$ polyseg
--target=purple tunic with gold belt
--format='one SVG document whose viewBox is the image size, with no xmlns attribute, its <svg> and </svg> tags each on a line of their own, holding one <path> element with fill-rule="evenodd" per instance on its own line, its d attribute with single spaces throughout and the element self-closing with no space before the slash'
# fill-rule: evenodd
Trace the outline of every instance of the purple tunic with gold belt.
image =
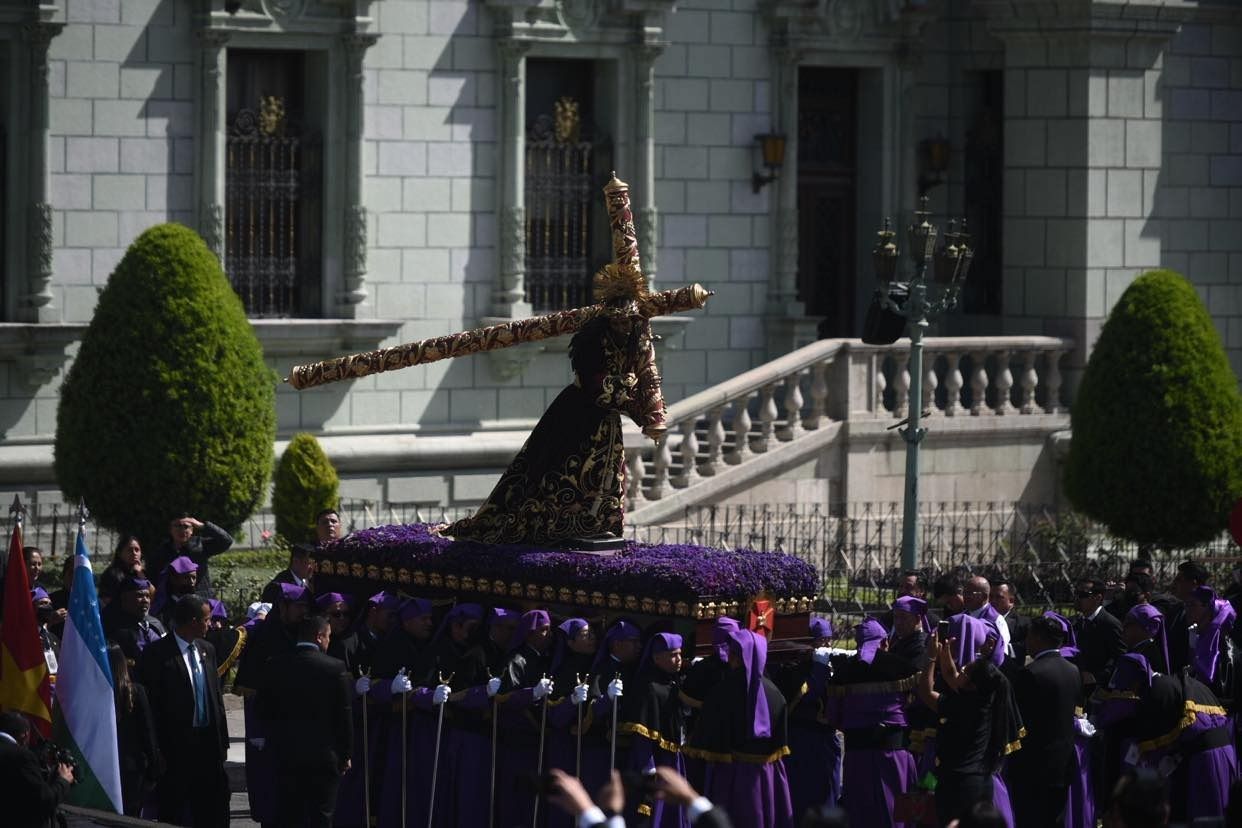
<svg viewBox="0 0 1242 828">
<path fill-rule="evenodd" d="M 794 817 L 784 759 L 789 752 L 787 737 L 785 700 L 776 685 L 762 674 L 766 658 L 766 639 L 748 630 L 738 630 L 730 634 L 731 646 L 740 657 L 741 668 L 732 670 L 704 702 L 699 723 L 686 752 L 705 760 L 705 795 L 729 814 L 734 824 L 764 828 L 792 828 Z"/>
<path fill-rule="evenodd" d="M 889 653 L 868 649 L 869 642 L 860 642 L 859 655 L 837 661 L 834 681 L 827 687 L 828 717 L 844 732 L 846 757 L 844 763 L 841 804 L 853 825 L 892 826 L 897 799 L 903 793 L 913 790 L 917 781 L 916 759 L 908 748 L 908 723 L 904 712 L 916 680 L 907 661 Z"/>
</svg>

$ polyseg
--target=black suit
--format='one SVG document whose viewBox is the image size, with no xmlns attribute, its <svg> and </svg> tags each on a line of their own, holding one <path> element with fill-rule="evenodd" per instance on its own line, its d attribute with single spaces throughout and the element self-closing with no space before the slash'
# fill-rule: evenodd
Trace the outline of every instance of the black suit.
<svg viewBox="0 0 1242 828">
<path fill-rule="evenodd" d="M 331 827 L 340 778 L 353 750 L 352 681 L 342 661 L 323 654 L 317 647 L 300 644 L 294 652 L 272 658 L 268 663 L 257 697 L 258 714 L 263 720 L 276 759 L 279 824 L 301 828 L 305 826 Z"/>
<path fill-rule="evenodd" d="M 160 821 L 199 826 L 227 825 L 229 821 L 229 790 L 224 768 L 228 739 L 214 648 L 206 640 L 196 639 L 193 644 L 198 653 L 206 684 L 207 726 L 194 728 L 195 699 L 190 674 L 174 634 L 170 634 L 144 648 L 138 668 L 138 676 L 149 696 L 161 753 L 166 766 L 157 786 L 158 817 Z"/>
<path fill-rule="evenodd" d="M 1053 651 L 1042 654 L 1014 676 L 1013 688 L 1026 732 L 1020 750 L 1010 756 L 1007 776 L 1012 787 L 1015 817 L 1018 826 L 1038 826 L 1042 828 L 1059 824 L 1064 815 L 1074 741 L 1074 714 L 1081 695 L 1081 679 L 1078 670 L 1057 652 Z"/>
<path fill-rule="evenodd" d="M 45 780 L 35 755 L 28 749 L 0 737 L 0 806 L 3 810 L 3 823 L 10 828 L 42 828 L 52 824 L 52 820 L 69 789 L 69 784 L 58 776 L 51 782 Z"/>
<path fill-rule="evenodd" d="M 1080 653 L 1077 661 L 1080 669 L 1093 675 L 1097 686 L 1106 686 L 1117 658 L 1125 652 L 1121 621 L 1106 610 L 1101 610 L 1093 619 L 1083 618 L 1077 624 L 1077 643 Z"/>
<path fill-rule="evenodd" d="M 262 601 L 276 605 L 281 599 L 281 584 L 303 585 L 310 589 L 313 581 L 308 577 L 303 584 L 289 567 L 277 573 L 265 586 L 260 596 Z"/>
<path fill-rule="evenodd" d="M 175 557 L 184 556 L 189 558 L 198 565 L 196 587 L 197 593 L 207 597 L 214 597 L 209 570 L 209 559 L 228 550 L 233 544 L 233 538 L 222 528 L 208 521 L 204 521 L 201 529 L 193 535 L 185 546 L 175 547 L 171 539 L 165 539 L 154 552 L 148 555 L 146 569 L 150 577 L 157 578 Z"/>
</svg>

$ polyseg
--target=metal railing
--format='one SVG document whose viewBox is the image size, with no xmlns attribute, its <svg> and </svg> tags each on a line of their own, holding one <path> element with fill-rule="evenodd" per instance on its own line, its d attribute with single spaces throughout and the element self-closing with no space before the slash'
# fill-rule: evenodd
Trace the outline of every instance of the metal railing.
<svg viewBox="0 0 1242 828">
<path fill-rule="evenodd" d="M 1217 585 L 1227 585 L 1230 564 L 1242 556 L 1242 551 L 1227 535 L 1200 546 L 1169 553 L 1141 549 L 1077 514 L 1038 504 L 941 502 L 922 505 L 920 559 L 928 581 L 945 572 L 1004 577 L 1012 583 L 1022 604 L 1032 608 L 1063 607 L 1073 602 L 1073 585 L 1083 577 L 1120 581 L 1132 561 L 1141 556 L 1151 558 L 1158 583 L 1169 584 L 1179 562 L 1194 557 L 1215 571 Z M 900 571 L 901 503 L 880 503 L 726 505 L 687 507 L 677 520 L 657 526 L 627 525 L 626 537 L 642 542 L 690 544 L 720 548 L 746 547 L 794 554 L 812 564 L 821 574 L 823 610 L 832 613 L 861 613 L 886 608 Z M 381 525 L 418 522 L 447 523 L 472 513 L 470 509 L 347 498 L 339 505 L 343 526 L 350 531 Z M 77 527 L 76 506 L 46 501 L 29 504 L 24 533 L 25 545 L 40 547 L 54 561 L 72 553 Z M 248 519 L 236 535 L 236 549 L 263 548 L 271 543 L 276 520 L 267 508 Z M 87 543 L 93 561 L 104 566 L 117 543 L 116 533 L 89 520 Z"/>
</svg>

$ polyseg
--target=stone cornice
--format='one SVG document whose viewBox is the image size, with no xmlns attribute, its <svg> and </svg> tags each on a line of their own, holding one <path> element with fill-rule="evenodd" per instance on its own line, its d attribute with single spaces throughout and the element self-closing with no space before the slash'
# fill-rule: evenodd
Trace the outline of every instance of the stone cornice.
<svg viewBox="0 0 1242 828">
<path fill-rule="evenodd" d="M 975 6 L 987 17 L 989 30 L 1000 37 L 1059 37 L 1069 35 L 1085 35 L 1099 37 L 1144 38 L 1163 39 L 1175 34 L 1184 23 L 1196 16 L 1200 8 L 1198 4 L 1182 0 L 975 0 Z"/>
<path fill-rule="evenodd" d="M 543 0 L 484 0 L 484 6 L 490 10 L 494 23 L 494 33 L 498 38 L 542 42 L 621 45 L 639 43 L 662 44 L 665 19 L 676 7 L 676 0 Z"/>
<path fill-rule="evenodd" d="M 316 359 L 328 359 L 346 353 L 374 350 L 385 340 L 397 334 L 404 323 L 400 320 L 374 319 L 250 319 L 251 327 L 263 348 L 264 355 L 270 357 L 312 357 Z"/>
<path fill-rule="evenodd" d="M 0 323 L 0 362 L 12 362 L 18 377 L 28 386 L 38 388 L 52 380 L 68 359 L 70 347 L 81 340 L 87 327 L 85 323 L 54 323 L 46 324 Z"/>
<path fill-rule="evenodd" d="M 821 0 L 815 3 L 804 0 L 760 0 L 760 12 L 768 19 L 773 46 L 795 55 L 806 50 L 874 48 L 880 44 L 892 44 L 918 39 L 925 25 L 937 15 L 931 4 L 894 8 L 894 4 L 877 0 Z"/>
</svg>

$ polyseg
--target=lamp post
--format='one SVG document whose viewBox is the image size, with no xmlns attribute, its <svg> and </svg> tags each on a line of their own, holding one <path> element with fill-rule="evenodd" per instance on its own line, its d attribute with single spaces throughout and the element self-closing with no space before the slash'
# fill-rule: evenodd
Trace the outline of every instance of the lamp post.
<svg viewBox="0 0 1242 828">
<path fill-rule="evenodd" d="M 880 285 L 881 303 L 885 309 L 905 319 L 910 339 L 908 418 L 899 432 L 906 443 L 906 462 L 901 561 L 903 569 L 915 569 L 918 564 L 918 510 L 920 465 L 919 450 L 927 429 L 921 427 L 924 376 L 922 354 L 924 333 L 931 323 L 958 304 L 961 286 L 967 275 L 973 255 L 964 219 L 958 232 L 956 221 L 951 221 L 940 246 L 936 246 L 938 229 L 928 221 L 927 199 L 924 195 L 907 231 L 909 248 L 914 267 L 912 279 L 904 285 L 908 293 L 903 303 L 895 300 L 890 293 L 897 279 L 899 251 L 895 242 L 897 233 L 890 229 L 888 218 L 877 236 L 877 242 L 872 252 L 876 278 Z M 931 283 L 927 277 L 931 266 Z"/>
</svg>

